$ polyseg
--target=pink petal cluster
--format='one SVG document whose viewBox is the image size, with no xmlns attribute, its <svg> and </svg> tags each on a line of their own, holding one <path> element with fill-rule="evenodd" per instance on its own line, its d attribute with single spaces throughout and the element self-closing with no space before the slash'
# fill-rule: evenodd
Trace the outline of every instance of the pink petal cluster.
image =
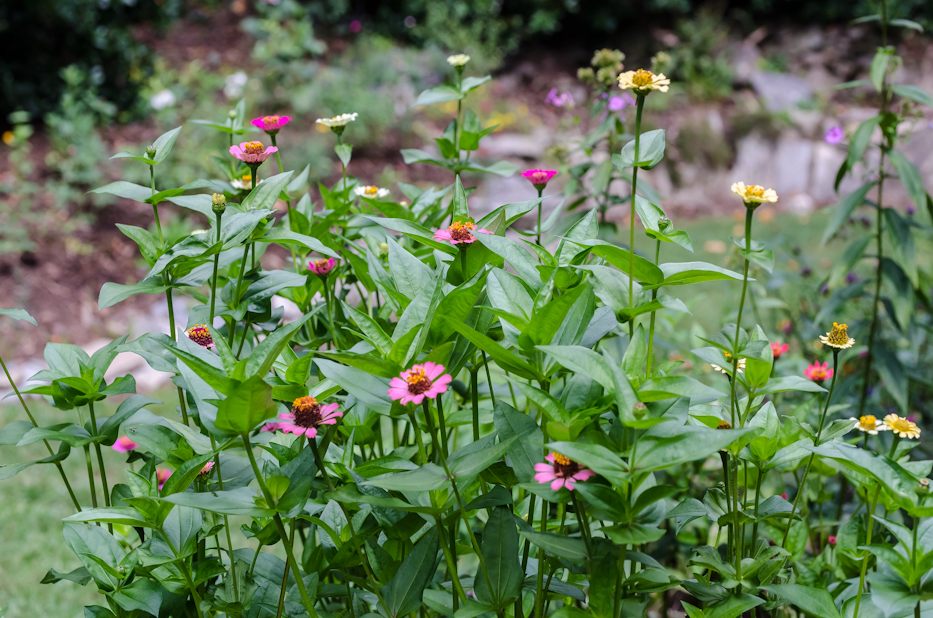
<svg viewBox="0 0 933 618">
<path fill-rule="evenodd" d="M 198 474 L 199 477 L 204 477 L 209 475 L 214 467 L 215 463 L 214 461 L 208 461 L 202 468 Z"/>
<path fill-rule="evenodd" d="M 139 445 L 133 441 L 125 436 L 120 436 L 113 445 L 112 449 L 118 452 L 124 453 L 129 452 L 135 450 Z"/>
<path fill-rule="evenodd" d="M 322 405 L 313 397 L 305 396 L 295 400 L 290 412 L 278 415 L 281 422 L 278 423 L 280 430 L 289 433 L 314 439 L 318 433 L 317 428 L 323 425 L 335 425 L 338 417 L 342 417 L 343 413 L 337 410 L 338 403 Z"/>
<path fill-rule="evenodd" d="M 320 276 L 325 276 L 333 270 L 337 262 L 333 257 L 328 259 L 322 259 L 309 261 L 308 267 L 310 271 Z"/>
<path fill-rule="evenodd" d="M 574 100 L 572 94 L 568 92 L 558 93 L 558 88 L 552 88 L 546 97 L 545 103 L 551 105 L 558 107 L 572 108 L 574 105 Z"/>
<path fill-rule="evenodd" d="M 167 481 L 172 475 L 172 471 L 167 469 L 161 468 L 157 468 L 156 473 L 158 485 L 159 490 L 162 490 L 164 486 Z"/>
<path fill-rule="evenodd" d="M 557 491 L 564 487 L 573 492 L 575 482 L 583 482 L 596 475 L 593 471 L 586 468 L 564 456 L 556 453 L 551 453 L 544 458 L 551 463 L 535 463 L 535 481 L 545 485 L 549 483 L 552 491 Z"/>
<path fill-rule="evenodd" d="M 805 377 L 818 384 L 820 384 L 832 378 L 834 370 L 828 367 L 828 363 L 822 363 L 816 362 L 807 367 L 804 372 Z"/>
<path fill-rule="evenodd" d="M 236 158 L 246 163 L 262 163 L 279 149 L 273 146 L 265 148 L 261 142 L 255 141 L 250 141 L 231 146 L 229 150 L 230 154 Z"/>
<path fill-rule="evenodd" d="M 462 243 L 469 244 L 475 242 L 476 239 L 474 233 L 492 234 L 488 230 L 476 228 L 475 224 L 471 222 L 458 222 L 454 223 L 445 230 L 437 230 L 434 234 L 433 239 L 437 241 L 445 241 L 455 245 Z"/>
<path fill-rule="evenodd" d="M 635 99 L 627 93 L 624 93 L 620 96 L 613 96 L 609 97 L 607 108 L 611 111 L 619 111 L 628 106 L 634 106 L 636 103 Z"/>
<path fill-rule="evenodd" d="M 782 344 L 778 342 L 769 344 L 772 350 L 773 356 L 775 360 L 781 356 L 789 351 L 789 344 Z"/>
<path fill-rule="evenodd" d="M 285 423 L 272 422 L 264 424 L 260 431 L 261 432 L 268 432 L 272 433 L 283 430 L 286 424 Z"/>
<path fill-rule="evenodd" d="M 272 115 L 252 119 L 252 125 L 268 133 L 271 132 L 276 132 L 286 125 L 292 118 L 287 116 Z"/>
<path fill-rule="evenodd" d="M 422 403 L 425 397 L 432 399 L 447 391 L 448 385 L 452 380 L 452 375 L 444 373 L 445 366 L 428 361 L 423 364 L 416 364 L 410 369 L 402 372 L 399 377 L 391 379 L 388 394 L 392 400 L 397 400 L 403 405 L 410 403 L 417 405 Z"/>
<path fill-rule="evenodd" d="M 845 138 L 845 132 L 841 126 L 834 126 L 827 131 L 824 136 L 824 141 L 829 144 L 834 145 L 841 143 Z"/>
<path fill-rule="evenodd" d="M 522 176 L 531 182 L 536 188 L 546 186 L 548 183 L 558 172 L 554 170 L 546 170 L 536 169 L 534 170 L 528 170 L 522 173 Z"/>
</svg>

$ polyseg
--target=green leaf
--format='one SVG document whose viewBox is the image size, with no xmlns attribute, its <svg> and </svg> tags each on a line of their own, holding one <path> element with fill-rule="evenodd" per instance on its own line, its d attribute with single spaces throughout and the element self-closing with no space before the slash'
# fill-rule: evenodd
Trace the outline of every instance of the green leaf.
<svg viewBox="0 0 933 618">
<path fill-rule="evenodd" d="M 824 244 L 836 234 L 843 224 L 847 222 L 856 208 L 864 204 L 867 193 L 876 183 L 872 181 L 864 184 L 856 190 L 845 197 L 837 204 L 833 208 L 833 216 L 831 221 L 827 227 L 822 240 Z"/>
<path fill-rule="evenodd" d="M 381 592 L 389 611 L 390 616 L 394 618 L 415 612 L 422 607 L 423 597 L 425 589 L 431 581 L 437 566 L 439 545 L 438 538 L 438 529 L 434 526 L 415 545 L 405 558 L 390 582 L 382 588 Z"/>
<path fill-rule="evenodd" d="M 658 470 L 674 465 L 704 459 L 726 447 L 753 429 L 749 428 L 725 430 L 711 429 L 704 426 L 684 426 L 678 427 L 676 422 L 666 422 L 655 426 L 649 430 L 639 439 L 637 453 L 633 467 L 643 472 Z"/>
<path fill-rule="evenodd" d="M 334 147 L 335 152 L 345 168 L 349 165 L 352 155 L 352 145 L 348 144 L 339 144 Z"/>
<path fill-rule="evenodd" d="M 276 512 L 267 508 L 262 508 L 257 505 L 257 500 L 260 496 L 258 490 L 250 487 L 237 487 L 239 488 L 222 491 L 200 492 L 186 492 L 176 493 L 160 499 L 175 504 L 217 513 L 232 515 L 242 515 L 252 517 L 272 517 Z"/>
<path fill-rule="evenodd" d="M 153 193 L 151 188 L 136 184 L 124 181 L 117 181 L 90 191 L 88 193 L 101 194 L 107 194 L 144 203 Z"/>
<path fill-rule="evenodd" d="M 663 159 L 665 148 L 665 132 L 662 128 L 642 133 L 639 138 L 638 162 L 635 161 L 635 143 L 634 139 L 625 144 L 618 158 L 613 157 L 613 163 L 621 169 L 629 168 L 635 166 L 647 169 L 651 169 Z"/>
<path fill-rule="evenodd" d="M 26 321 L 36 326 L 38 326 L 36 321 L 29 313 L 22 309 L 6 309 L 0 308 L 0 316 L 4 316 L 9 317 L 15 320 Z"/>
<path fill-rule="evenodd" d="M 538 270 L 538 263 L 532 255 L 517 241 L 508 237 L 491 234 L 477 234 L 476 237 L 480 244 L 488 249 L 493 253 L 501 257 L 511 265 L 524 283 L 536 291 L 542 287 L 541 275 Z"/>
<path fill-rule="evenodd" d="M 538 547 L 549 553 L 576 563 L 582 563 L 587 556 L 584 542 L 579 538 L 571 538 L 567 536 L 550 533 L 536 532 L 525 524 L 519 531 L 520 535 Z"/>
<path fill-rule="evenodd" d="M 456 322 L 443 315 L 435 315 L 440 319 L 450 328 L 458 332 L 466 339 L 489 354 L 502 368 L 522 377 L 534 379 L 541 379 L 542 377 L 535 368 L 522 359 L 506 349 L 495 341 L 471 328 L 465 324 Z"/>
<path fill-rule="evenodd" d="M 472 220 L 469 213 L 466 194 L 460 178 L 460 174 L 456 174 L 455 179 L 454 194 L 451 206 L 452 210 L 452 221 L 459 221 L 463 222 Z"/>
<path fill-rule="evenodd" d="M 499 506 L 493 509 L 488 518 L 482 537 L 481 552 L 488 571 L 489 581 L 478 575 L 475 581 L 474 588 L 477 599 L 481 602 L 490 604 L 497 609 L 503 608 L 514 602 L 519 596 L 524 578 L 519 561 L 519 536 L 510 507 Z"/>
<path fill-rule="evenodd" d="M 632 272 L 635 279 L 646 284 L 661 284 L 664 278 L 664 274 L 660 268 L 649 261 L 637 255 L 633 255 L 627 250 L 601 240 L 582 240 L 577 243 L 591 248 L 591 253 L 604 259 L 624 273 L 628 274 L 630 259 L 632 263 Z"/>
<path fill-rule="evenodd" d="M 402 219 L 396 219 L 368 216 L 363 217 L 383 227 L 403 234 L 423 244 L 448 254 L 458 256 L 459 254 L 459 249 L 448 242 L 437 241 L 433 239 L 433 232 L 428 230 L 414 222 Z"/>
<path fill-rule="evenodd" d="M 441 84 L 441 85 L 422 91 L 418 96 L 412 107 L 425 106 L 443 102 L 459 100 L 466 97 L 458 91 L 456 87 L 450 84 Z"/>
<path fill-rule="evenodd" d="M 294 232 L 283 227 L 276 226 L 271 228 L 258 242 L 272 242 L 290 245 L 299 244 L 315 252 L 328 256 L 338 258 L 338 254 L 326 246 L 317 239 L 312 237 Z"/>
<path fill-rule="evenodd" d="M 541 462 L 541 455 L 543 448 L 543 434 L 534 419 L 526 414 L 522 414 L 499 398 L 495 403 L 493 419 L 494 425 L 502 441 L 507 441 L 514 437 L 518 438 L 511 445 L 507 452 L 516 475 L 522 482 L 530 482 L 534 476 L 534 465 Z"/>
<path fill-rule="evenodd" d="M 148 526 L 148 522 L 140 514 L 135 508 L 127 507 L 109 507 L 107 508 L 86 509 L 78 513 L 67 517 L 63 521 L 72 523 L 85 522 L 97 522 L 117 524 L 132 526 Z"/>
<path fill-rule="evenodd" d="M 276 416 L 276 406 L 272 398 L 272 387 L 266 383 L 258 376 L 253 376 L 236 386 L 232 392 L 218 404 L 217 417 L 214 424 L 217 429 L 230 435 L 246 435 L 264 421 Z"/>
<path fill-rule="evenodd" d="M 603 446 L 596 444 L 590 444 L 575 442 L 555 442 L 547 445 L 549 449 L 561 454 L 591 469 L 617 485 L 624 485 L 629 479 L 627 464 L 615 453 Z"/>
<path fill-rule="evenodd" d="M 156 153 L 154 159 L 157 163 L 164 161 L 170 152 L 182 128 L 181 125 L 159 136 L 152 145 L 156 148 Z"/>
<path fill-rule="evenodd" d="M 274 205 L 292 177 L 293 171 L 288 171 L 268 178 L 260 184 L 256 186 L 242 202 L 240 206 L 243 211 L 253 211 L 270 209 L 274 209 Z"/>
<path fill-rule="evenodd" d="M 367 406 L 385 409 L 390 407 L 392 402 L 388 395 L 388 380 L 383 379 L 355 368 L 342 365 L 331 361 L 318 358 L 315 363 L 323 375 L 336 383 Z"/>
<path fill-rule="evenodd" d="M 142 576 L 128 585 L 121 588 L 113 594 L 112 598 L 123 609 L 130 612 L 137 610 L 143 611 L 155 616 L 159 615 L 163 599 L 162 594 L 163 587 L 157 582 Z"/>
<path fill-rule="evenodd" d="M 449 482 L 443 469 L 433 463 L 428 463 L 415 470 L 380 475 L 367 480 L 364 484 L 391 491 L 409 491 L 414 492 L 431 491 L 439 489 Z"/>
<path fill-rule="evenodd" d="M 282 351 L 295 333 L 311 317 L 309 313 L 300 318 L 276 330 L 265 338 L 248 356 L 244 370 L 247 376 L 264 378 Z"/>
<path fill-rule="evenodd" d="M 512 446 L 518 442 L 519 435 L 514 435 L 507 439 L 503 439 L 497 444 L 488 446 L 482 441 L 472 443 L 451 454 L 448 463 L 450 471 L 454 478 L 470 478 L 478 474 L 505 455 Z M 490 440 L 494 435 L 489 435 L 484 440 Z"/>
<path fill-rule="evenodd" d="M 101 289 L 99 299 L 99 309 L 102 310 L 138 294 L 162 294 L 171 287 L 169 286 L 158 284 L 155 279 L 148 279 L 133 285 L 123 285 L 111 282 L 105 282 Z"/>
<path fill-rule="evenodd" d="M 663 274 L 663 280 L 656 285 L 649 284 L 644 287 L 648 289 L 669 285 L 684 285 L 703 282 L 722 280 L 743 280 L 743 275 L 705 262 L 686 262 L 684 263 L 666 263 L 661 265 L 660 269 Z"/>
<path fill-rule="evenodd" d="M 898 174 L 898 176 L 911 199 L 918 209 L 925 209 L 927 202 L 927 195 L 922 178 L 919 171 L 916 166 L 912 163 L 899 151 L 895 150 L 891 150 L 888 154 L 891 162 Z"/>
<path fill-rule="evenodd" d="M 814 588 L 797 584 L 762 586 L 762 589 L 787 600 L 809 614 L 823 618 L 840 618 L 840 614 L 833 601 L 832 597 L 827 590 L 820 588 Z"/>
<path fill-rule="evenodd" d="M 927 107 L 933 108 L 933 96 L 918 86 L 910 85 L 894 85 L 889 88 L 895 93 L 900 96 L 917 102 Z M 898 20 L 891 20 L 893 22 Z"/>
<path fill-rule="evenodd" d="M 879 48 L 871 61 L 870 70 L 870 78 L 873 86 L 878 92 L 882 91 L 889 63 L 893 55 L 893 48 Z"/>
</svg>

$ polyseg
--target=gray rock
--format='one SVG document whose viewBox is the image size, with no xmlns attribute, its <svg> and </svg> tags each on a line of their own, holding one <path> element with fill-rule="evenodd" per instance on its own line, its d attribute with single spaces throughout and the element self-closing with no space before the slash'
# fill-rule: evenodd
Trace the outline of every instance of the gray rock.
<svg viewBox="0 0 933 618">
<path fill-rule="evenodd" d="M 751 76 L 749 81 L 754 89 L 764 100 L 769 111 L 777 112 L 793 108 L 804 102 L 811 100 L 813 95 L 813 88 L 806 79 L 786 73 L 773 73 L 761 71 L 756 71 Z"/>
</svg>

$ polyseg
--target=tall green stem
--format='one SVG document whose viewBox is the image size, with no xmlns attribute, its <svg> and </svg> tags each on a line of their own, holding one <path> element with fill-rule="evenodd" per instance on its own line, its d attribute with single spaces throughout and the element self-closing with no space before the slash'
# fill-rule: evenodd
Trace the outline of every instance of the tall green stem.
<svg viewBox="0 0 933 618">
<path fill-rule="evenodd" d="M 474 366 L 470 369 L 471 377 L 471 389 L 472 411 L 472 422 L 473 442 L 480 440 L 478 391 L 478 382 L 477 378 L 478 368 Z"/>
<path fill-rule="evenodd" d="M 758 516 L 760 497 L 763 478 L 763 474 L 761 468 L 756 468 L 757 474 L 756 490 L 754 512 L 755 519 L 752 530 L 752 550 L 754 554 L 754 548 L 757 540 L 758 522 Z"/>
<path fill-rule="evenodd" d="M 590 557 L 594 556 L 591 549 L 588 526 L 584 522 L 582 510 L 576 495 L 573 491 L 570 491 L 571 497 L 578 523 L 587 553 Z"/>
<path fill-rule="evenodd" d="M 89 445 L 84 445 L 84 449 L 88 479 L 91 496 L 92 506 L 96 509 L 98 506 L 95 483 L 94 482 L 94 475 Z"/>
<path fill-rule="evenodd" d="M 653 354 L 653 342 L 656 319 L 656 310 L 652 310 L 650 314 L 649 334 L 646 367 L 646 379 L 650 379 L 651 375 L 651 369 Z M 661 241 L 657 239 L 655 257 L 654 264 L 658 266 Z M 652 303 L 656 300 L 658 291 L 656 287 L 652 291 Z"/>
<path fill-rule="evenodd" d="M 164 239 L 159 216 L 157 204 L 153 203 L 152 205 L 155 221 L 157 228 L 160 247 L 164 245 Z M 150 164 L 150 170 L 151 192 L 153 196 L 157 193 L 155 188 L 154 175 L 154 166 Z"/>
<path fill-rule="evenodd" d="M 865 578 L 870 554 L 866 551 L 863 552 L 859 583 L 853 617 L 857 618 L 859 610 L 861 599 L 864 589 Z M 881 490 L 881 485 L 879 483 L 872 499 L 871 504 L 867 513 L 868 520 L 866 534 L 866 545 L 871 545 L 874 519 L 874 513 Z"/>
<path fill-rule="evenodd" d="M 541 244 L 541 231 L 542 209 L 542 201 L 540 201 L 542 197 L 544 186 L 542 185 L 538 187 L 538 194 L 539 202 L 537 208 L 537 232 L 536 243 L 539 247 Z"/>
<path fill-rule="evenodd" d="M 434 515 L 436 526 L 439 532 L 439 540 L 447 563 L 448 571 L 450 572 L 454 588 L 461 601 L 465 604 L 467 598 L 460 581 L 457 570 L 456 562 L 452 556 L 446 540 L 443 535 L 443 524 L 439 516 Z"/>
<path fill-rule="evenodd" d="M 181 572 L 192 595 L 195 605 L 196 612 L 199 618 L 203 616 L 200 606 L 201 602 L 201 598 L 191 576 L 186 560 L 182 557 L 165 531 L 160 526 L 159 531 L 175 557 L 175 561 Z"/>
<path fill-rule="evenodd" d="M 634 265 L 635 249 L 634 244 L 635 236 L 634 232 L 635 228 L 637 177 L 639 166 L 639 158 L 640 132 L 645 95 L 636 93 L 636 114 L 633 169 L 632 179 L 630 223 L 629 267 L 628 271 L 629 283 L 629 295 L 630 309 L 634 309 Z M 630 340 L 634 335 L 634 318 L 629 319 L 629 330 Z"/>
<path fill-rule="evenodd" d="M 806 492 L 805 484 L 814 459 L 816 454 L 811 453 L 801 481 L 798 488 L 793 504 L 791 513 L 788 519 L 788 525 L 780 547 L 785 548 L 794 517 L 801 494 Z M 833 376 L 827 398 L 821 414 L 818 431 L 814 440 L 814 446 L 818 446 L 828 409 L 832 396 L 838 372 L 837 363 L 839 350 L 833 347 Z"/>
<path fill-rule="evenodd" d="M 734 343 L 734 347 L 737 352 L 739 336 L 744 305 L 748 284 L 748 275 L 750 262 L 746 256 L 744 267 L 743 284 L 738 311 Z M 752 249 L 752 230 L 753 208 L 746 207 L 745 234 L 745 250 L 750 253 Z"/>
<path fill-rule="evenodd" d="M 274 522 L 283 543 L 289 565 L 294 574 L 301 598 L 306 609 L 312 618 L 319 618 L 304 583 L 299 566 L 294 556 L 292 543 L 285 528 L 280 516 L 277 512 L 274 516 Z M 242 438 L 246 452 L 261 490 L 270 508 L 274 508 L 275 502 L 266 485 L 260 469 L 253 454 L 248 434 L 243 434 Z"/>
<path fill-rule="evenodd" d="M 875 287 L 872 304 L 872 316 L 868 338 L 868 347 L 863 375 L 862 386 L 859 404 L 859 416 L 863 415 L 868 393 L 870 374 L 873 361 L 874 344 L 878 323 L 878 311 L 883 273 L 883 204 L 884 164 L 886 150 L 882 146 L 879 164 L 879 172 L 876 224 L 876 239 L 878 264 L 876 268 Z"/>
<path fill-rule="evenodd" d="M 231 574 L 235 596 L 235 600 L 239 602 L 239 587 L 236 574 L 236 562 L 234 557 L 232 540 L 230 530 L 229 522 L 227 514 L 223 514 L 224 527 L 228 549 L 228 557 L 230 561 L 231 569 Z M 215 450 L 214 461 L 215 465 L 214 468 L 217 472 L 219 490 L 224 492 L 224 484 L 218 450 L 214 436 L 209 434 L 212 450 Z"/>
<path fill-rule="evenodd" d="M 105 467 L 99 442 L 95 440 L 94 445 L 101 476 L 104 503 L 108 508 L 110 505 L 110 496 Z M 96 421 L 96 417 L 94 407 L 94 403 L 90 402 L 88 407 L 91 421 L 92 435 L 96 437 L 98 434 L 98 425 Z M 108 528 L 112 533 L 112 524 L 108 524 Z"/>
<path fill-rule="evenodd" d="M 413 408 L 408 408 L 408 414 L 412 430 L 416 438 L 419 450 L 420 461 L 421 465 L 428 463 L 428 459 L 424 445 L 423 439 L 421 435 L 421 431 L 418 425 Z"/>
<path fill-rule="evenodd" d="M 212 327 L 215 314 L 216 288 L 218 275 L 220 251 L 218 251 L 214 256 L 213 272 L 212 276 L 211 291 L 210 318 L 209 323 Z M 215 212 L 216 224 L 216 243 L 220 243 L 222 235 L 221 230 L 223 212 Z"/>
<path fill-rule="evenodd" d="M 0 358 L 0 366 L 3 370 L 7 380 L 17 396 L 21 405 L 26 413 L 29 420 L 34 427 L 39 427 L 21 394 L 1 356 Z M 54 464 L 58 470 L 74 506 L 77 511 L 81 511 L 81 507 L 79 503 L 63 468 L 60 462 L 56 461 Z M 42 441 L 46 447 L 51 457 L 55 454 L 48 441 L 43 439 Z"/>
</svg>

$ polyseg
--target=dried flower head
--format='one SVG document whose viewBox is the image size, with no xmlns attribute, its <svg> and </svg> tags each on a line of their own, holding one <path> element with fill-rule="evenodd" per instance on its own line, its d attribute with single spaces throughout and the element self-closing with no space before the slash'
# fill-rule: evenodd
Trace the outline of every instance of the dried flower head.
<svg viewBox="0 0 933 618">
<path fill-rule="evenodd" d="M 667 92 L 670 84 L 670 79 L 666 78 L 663 74 L 656 74 L 649 70 L 645 69 L 639 69 L 636 71 L 628 71 L 623 73 L 618 76 L 619 87 L 624 90 L 631 89 L 635 90 L 639 94 L 644 95 L 653 90 L 663 92 Z"/>
<path fill-rule="evenodd" d="M 852 347 L 855 343 L 855 339 L 850 337 L 847 332 L 847 324 L 839 324 L 834 321 L 832 330 L 825 335 L 821 335 L 819 338 L 822 343 L 831 347 L 839 349 L 847 349 Z"/>
</svg>

